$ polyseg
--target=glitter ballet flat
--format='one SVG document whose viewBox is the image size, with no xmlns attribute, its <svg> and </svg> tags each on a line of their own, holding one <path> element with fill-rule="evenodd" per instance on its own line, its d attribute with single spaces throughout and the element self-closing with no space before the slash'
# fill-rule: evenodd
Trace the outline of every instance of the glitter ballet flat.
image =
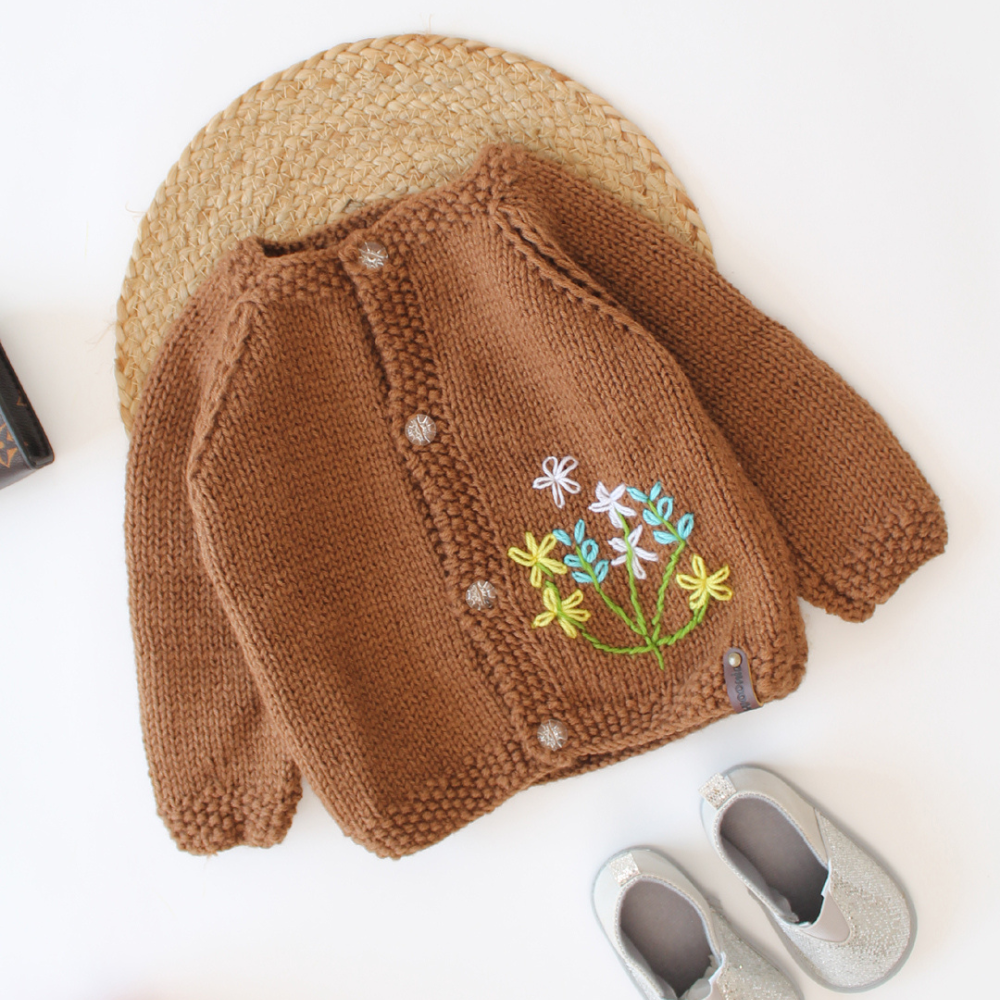
<svg viewBox="0 0 1000 1000">
<path fill-rule="evenodd" d="M 797 1000 L 801 996 L 791 982 L 737 935 L 726 919 L 673 863 L 654 850 L 636 847 L 613 856 L 600 868 L 593 889 L 594 909 L 613 949 L 641 992 L 650 1000 Z"/>
<path fill-rule="evenodd" d="M 915 918 L 906 895 L 880 863 L 780 777 L 760 768 L 742 765 L 711 777 L 702 788 L 702 819 L 713 848 L 764 909 L 787 949 L 806 973 L 829 989 L 855 993 L 876 986 L 897 972 L 909 954 L 915 931 Z"/>
</svg>

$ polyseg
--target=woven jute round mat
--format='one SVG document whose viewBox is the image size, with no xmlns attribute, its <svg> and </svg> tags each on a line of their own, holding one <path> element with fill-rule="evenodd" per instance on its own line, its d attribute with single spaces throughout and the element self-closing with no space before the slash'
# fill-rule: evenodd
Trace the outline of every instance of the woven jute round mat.
<svg viewBox="0 0 1000 1000">
<path fill-rule="evenodd" d="M 248 91 L 202 128 L 171 169 L 141 223 L 117 308 L 116 365 L 122 420 L 130 433 L 142 385 L 168 327 L 220 255 L 250 234 L 276 240 L 294 239 L 369 201 L 405 195 L 438 185 L 462 173 L 486 142 L 516 142 L 559 162 L 665 225 L 675 236 L 711 261 L 711 243 L 696 209 L 653 142 L 604 100 L 547 66 L 481 43 L 436 36 L 408 35 L 340 45 L 272 76 Z"/>
</svg>

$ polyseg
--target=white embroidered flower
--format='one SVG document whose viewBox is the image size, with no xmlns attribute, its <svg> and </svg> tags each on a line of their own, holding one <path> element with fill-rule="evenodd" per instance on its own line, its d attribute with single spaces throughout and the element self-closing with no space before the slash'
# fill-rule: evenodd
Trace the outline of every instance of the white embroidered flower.
<svg viewBox="0 0 1000 1000">
<path fill-rule="evenodd" d="M 635 510 L 619 502 L 626 490 L 625 484 L 621 484 L 611 491 L 606 488 L 602 482 L 598 482 L 595 492 L 598 501 L 589 506 L 589 510 L 599 513 L 606 512 L 614 528 L 621 528 L 621 522 L 617 515 L 620 514 L 626 517 L 635 517 Z"/>
<path fill-rule="evenodd" d="M 569 474 L 577 467 L 578 463 L 574 457 L 566 456 L 561 459 L 557 460 L 556 456 L 549 456 L 542 463 L 542 470 L 544 475 L 535 479 L 532 485 L 534 489 L 543 490 L 551 487 L 554 504 L 559 508 L 563 508 L 565 504 L 564 491 L 573 494 L 579 493 L 581 488 L 578 483 L 569 478 Z"/>
<path fill-rule="evenodd" d="M 644 526 L 640 523 L 628 536 L 628 547 L 624 538 L 618 537 L 610 539 L 609 543 L 614 550 L 623 554 L 612 560 L 611 565 L 620 565 L 626 562 L 629 545 L 632 550 L 632 559 L 631 568 L 635 579 L 646 579 L 646 574 L 641 565 L 641 561 L 657 561 L 657 554 L 639 547 L 638 542 Z"/>
</svg>

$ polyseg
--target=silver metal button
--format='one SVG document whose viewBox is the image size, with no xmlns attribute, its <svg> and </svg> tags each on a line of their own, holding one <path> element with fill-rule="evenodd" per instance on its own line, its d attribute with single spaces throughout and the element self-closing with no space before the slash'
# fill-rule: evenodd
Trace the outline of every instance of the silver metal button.
<svg viewBox="0 0 1000 1000">
<path fill-rule="evenodd" d="M 432 418 L 424 414 L 416 414 L 409 419 L 405 426 L 405 433 L 410 443 L 416 446 L 423 446 L 432 442 L 436 436 L 436 425 Z"/>
<path fill-rule="evenodd" d="M 742 662 L 742 657 L 740 653 L 734 650 L 727 654 L 727 662 L 730 667 L 739 667 Z"/>
<path fill-rule="evenodd" d="M 371 270 L 377 270 L 383 267 L 387 261 L 388 255 L 386 248 L 380 243 L 373 241 L 366 241 L 359 246 L 359 260 L 365 267 Z"/>
<path fill-rule="evenodd" d="M 465 596 L 466 601 L 470 608 L 477 611 L 492 608 L 497 595 L 495 589 L 489 581 L 479 580 L 471 584 L 467 590 Z"/>
<path fill-rule="evenodd" d="M 545 748 L 555 751 L 560 750 L 566 743 L 569 735 L 566 726 L 558 720 L 550 719 L 539 726 L 537 732 L 537 739 Z"/>
</svg>

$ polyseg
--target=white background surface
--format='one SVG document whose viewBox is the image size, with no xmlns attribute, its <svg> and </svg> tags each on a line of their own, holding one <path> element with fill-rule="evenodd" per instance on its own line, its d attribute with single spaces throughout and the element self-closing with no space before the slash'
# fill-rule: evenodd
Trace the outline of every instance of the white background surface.
<svg viewBox="0 0 1000 1000">
<path fill-rule="evenodd" d="M 1000 32 L 994 3 L 567 3 L 509 0 L 505 5 L 174 0 L 171 4 L 93 1 L 7 7 L 0 28 L 2 245 L 0 249 L 0 337 L 51 438 L 58 460 L 0 496 L 0 997 L 114 1000 L 508 997 L 628 998 L 635 994 L 590 913 L 590 879 L 607 854 L 636 842 L 660 846 L 721 900 L 736 923 L 786 967 L 810 1000 L 827 994 L 792 965 L 761 913 L 710 852 L 699 825 L 697 787 L 713 771 L 749 759 L 781 770 L 877 849 L 903 878 L 919 913 L 919 935 L 908 965 L 876 994 L 882 1000 L 994 995 L 998 907 L 998 424 L 1000 229 Z M 346 839 L 308 790 L 285 843 L 266 851 L 240 848 L 207 860 L 178 853 L 156 814 L 141 742 L 123 558 L 123 482 L 126 448 L 112 372 L 114 308 L 138 222 L 166 171 L 199 127 L 255 81 L 341 41 L 425 30 L 488 41 L 546 62 L 605 96 L 658 143 L 701 210 L 723 274 L 830 362 L 882 412 L 941 496 L 952 536 L 946 555 L 923 567 L 870 622 L 855 626 L 806 608 L 811 651 L 807 679 L 790 698 L 609 769 L 527 791 L 438 845 L 402 862 L 380 861 Z"/>
</svg>

